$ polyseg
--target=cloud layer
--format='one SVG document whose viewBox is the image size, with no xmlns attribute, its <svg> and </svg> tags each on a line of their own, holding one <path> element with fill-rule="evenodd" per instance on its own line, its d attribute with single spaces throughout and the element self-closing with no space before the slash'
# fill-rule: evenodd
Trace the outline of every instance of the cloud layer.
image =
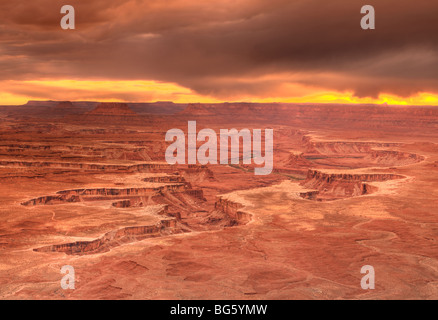
<svg viewBox="0 0 438 320">
<path fill-rule="evenodd" d="M 376 97 L 381 93 L 409 96 L 422 92 L 438 93 L 438 25 L 437 20 L 438 2 L 427 0 L 408 1 L 310 0 L 220 0 L 215 1 L 185 0 L 106 0 L 68 1 L 76 10 L 76 30 L 63 31 L 59 25 L 62 2 L 49 0 L 17 1 L 0 1 L 0 80 L 78 79 L 85 80 L 151 80 L 177 84 L 200 94 L 223 100 L 231 100 L 253 96 L 258 98 L 294 96 L 314 90 L 351 92 L 358 97 Z M 376 30 L 363 31 L 360 27 L 360 8 L 367 3 L 376 8 Z"/>
</svg>

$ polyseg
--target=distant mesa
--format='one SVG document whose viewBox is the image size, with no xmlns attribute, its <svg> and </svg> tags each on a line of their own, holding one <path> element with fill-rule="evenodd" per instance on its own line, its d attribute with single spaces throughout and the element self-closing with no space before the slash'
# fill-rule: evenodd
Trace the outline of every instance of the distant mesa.
<svg viewBox="0 0 438 320">
<path fill-rule="evenodd" d="M 51 107 L 45 111 L 46 115 L 45 116 L 58 118 L 71 115 L 80 114 L 84 111 L 82 110 L 84 109 L 76 107 L 72 102 L 68 101 L 60 101 L 62 102 L 58 102 L 55 106 Z M 44 110 L 43 113 L 44 115 Z"/>
<path fill-rule="evenodd" d="M 75 108 L 75 106 L 71 103 L 73 102 L 67 101 L 60 101 L 54 108 L 54 110 L 63 110 L 67 111 L 70 110 L 74 110 Z"/>
<path fill-rule="evenodd" d="M 132 110 L 126 103 L 100 103 L 100 104 L 96 106 L 96 108 L 91 111 L 86 113 L 88 115 L 102 115 L 123 116 L 134 116 L 138 114 Z"/>
<path fill-rule="evenodd" d="M 144 117 L 149 117 L 152 115 L 172 115 L 182 111 L 187 107 L 187 104 L 176 104 L 170 101 L 164 101 L 141 103 L 102 102 L 90 101 L 40 101 L 30 100 L 25 104 L 17 106 L 0 106 L 0 114 L 4 114 L 8 117 L 19 119 L 35 119 L 51 121 L 53 119 L 66 121 L 93 122 L 102 122 L 114 124 L 138 122 L 148 120 Z"/>
<path fill-rule="evenodd" d="M 180 112 L 180 114 L 185 115 L 199 115 L 203 116 L 208 115 L 214 115 L 215 113 L 215 105 L 208 105 L 197 103 L 190 103 L 184 110 Z"/>
<path fill-rule="evenodd" d="M 235 102 L 229 103 L 225 102 L 225 103 L 210 104 L 196 103 L 189 104 L 186 109 L 179 113 L 182 115 L 208 116 L 212 115 L 230 117 L 230 121 L 238 117 L 247 120 L 248 116 L 255 117 L 265 120 L 265 115 L 268 111 L 272 111 L 272 114 L 277 115 L 281 112 L 288 111 L 288 107 L 275 103 L 260 104 L 260 103 Z"/>
<path fill-rule="evenodd" d="M 187 106 L 187 104 L 174 103 L 171 101 L 159 101 L 151 103 L 128 103 L 128 106 L 134 111 L 139 114 L 146 114 L 144 115 L 153 114 L 159 114 L 168 115 L 175 114 L 184 110 Z"/>
<path fill-rule="evenodd" d="M 20 118 L 55 119 L 53 118 L 59 119 L 63 118 L 67 116 L 84 114 L 84 112 L 89 111 L 92 107 L 82 103 L 78 104 L 67 101 L 35 101 L 29 100 L 26 104 L 14 107 L 8 110 L 8 115 L 13 117 Z"/>
<path fill-rule="evenodd" d="M 140 115 L 131 109 L 128 104 L 124 103 L 117 103 L 103 102 L 105 103 L 100 103 L 93 109 L 85 113 L 81 116 L 75 117 L 70 118 L 71 121 L 76 121 L 92 123 L 102 123 L 115 125 L 140 123 L 143 121 L 145 121 L 144 116 Z"/>
<path fill-rule="evenodd" d="M 24 103 L 23 107 L 54 107 L 60 102 L 56 101 L 49 100 L 47 101 L 29 100 L 25 105 Z"/>
</svg>

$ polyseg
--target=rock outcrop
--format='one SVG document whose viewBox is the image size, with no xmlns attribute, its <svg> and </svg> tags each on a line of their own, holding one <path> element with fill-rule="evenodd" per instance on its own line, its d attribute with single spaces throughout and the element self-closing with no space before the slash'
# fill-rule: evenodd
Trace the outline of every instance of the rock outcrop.
<svg viewBox="0 0 438 320">
<path fill-rule="evenodd" d="M 370 194 L 378 190 L 376 187 L 366 182 L 382 182 L 390 180 L 406 178 L 404 176 L 388 173 L 328 173 L 317 170 L 309 170 L 308 172 L 307 179 L 300 184 L 306 187 L 318 190 L 318 192 L 312 194 L 308 197 L 304 196 L 303 198 L 322 201 L 325 200 L 335 200 L 345 198 Z"/>
<path fill-rule="evenodd" d="M 125 116 L 129 115 L 133 116 L 138 115 L 133 111 L 132 111 L 126 103 L 102 103 L 95 107 L 96 108 L 86 114 L 89 115 L 99 115 L 120 116 Z"/>
<path fill-rule="evenodd" d="M 82 116 L 74 118 L 71 118 L 72 121 L 76 121 L 94 123 L 118 125 L 121 124 L 125 125 L 128 124 L 139 124 L 147 121 L 147 117 L 139 115 L 135 112 L 125 103 L 100 103 L 96 108 L 86 113 Z"/>
<path fill-rule="evenodd" d="M 180 232 L 177 228 L 177 223 L 176 219 L 166 219 L 155 225 L 126 227 L 118 230 L 109 232 L 96 240 L 88 241 L 81 241 L 56 245 L 47 246 L 34 249 L 35 252 L 62 252 L 71 255 L 81 255 L 97 253 L 107 251 L 112 247 L 118 246 L 122 243 L 127 243 L 140 240 L 151 237 L 157 237 L 163 235 L 167 235 Z"/>
<path fill-rule="evenodd" d="M 215 209 L 226 213 L 231 220 L 231 225 L 238 224 L 245 224 L 251 221 L 251 214 L 242 210 L 244 206 L 242 204 L 231 201 L 220 196 L 218 196 L 215 205 Z"/>
<path fill-rule="evenodd" d="M 435 128 L 438 117 L 438 108 L 431 106 L 394 106 L 372 105 L 320 104 L 299 104 L 277 103 L 221 103 L 217 104 L 191 104 L 179 115 L 204 118 L 214 115 L 217 122 L 218 118 L 229 122 L 256 121 L 293 125 L 306 126 L 316 128 L 325 128 L 334 127 L 389 130 L 402 130 L 414 127 L 419 128 L 424 127 Z"/>
<path fill-rule="evenodd" d="M 45 196 L 29 200 L 22 203 L 22 205 L 26 206 L 41 205 L 56 204 L 85 201 L 94 201 L 110 199 L 123 199 L 131 197 L 147 196 L 151 197 L 168 193 L 184 193 L 189 196 L 200 199 L 204 199 L 202 189 L 192 189 L 186 184 L 169 184 L 167 185 L 152 187 L 118 188 L 98 188 L 76 189 L 58 191 L 56 195 Z"/>
</svg>

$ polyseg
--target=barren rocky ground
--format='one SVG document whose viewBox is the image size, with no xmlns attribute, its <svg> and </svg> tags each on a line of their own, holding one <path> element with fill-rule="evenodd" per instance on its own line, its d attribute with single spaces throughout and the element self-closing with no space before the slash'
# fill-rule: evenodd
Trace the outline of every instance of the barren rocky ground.
<svg viewBox="0 0 438 320">
<path fill-rule="evenodd" d="M 0 107 L 0 299 L 438 299 L 438 107 L 413 107 L 262 104 L 238 104 L 166 106 L 161 114 L 157 105 L 46 103 L 34 103 L 18 107 Z M 196 120 L 201 128 L 274 129 L 274 170 L 270 176 L 254 176 L 252 165 L 170 165 L 165 162 L 165 133 L 172 128 L 187 130 L 187 120 Z M 363 265 L 373 265 L 376 273 L 376 289 L 364 291 L 360 285 Z M 62 290 L 60 268 L 68 264 L 75 268 L 76 290 Z"/>
</svg>

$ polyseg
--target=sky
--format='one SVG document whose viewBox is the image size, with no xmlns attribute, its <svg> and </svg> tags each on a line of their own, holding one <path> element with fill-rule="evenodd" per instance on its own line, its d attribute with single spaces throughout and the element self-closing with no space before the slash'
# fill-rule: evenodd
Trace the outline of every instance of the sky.
<svg viewBox="0 0 438 320">
<path fill-rule="evenodd" d="M 336 102 L 347 103 L 438 104 L 438 1 L 422 0 L 218 0 L 32 0 L 0 0 L 0 104 L 22 104 L 29 100 L 157 101 L 194 102 L 249 101 L 258 102 Z M 361 30 L 360 23 L 362 16 L 360 10 L 363 5 L 373 5 L 376 12 L 376 30 Z M 76 9 L 76 30 L 63 30 L 60 26 L 62 6 L 69 4 Z"/>
</svg>

